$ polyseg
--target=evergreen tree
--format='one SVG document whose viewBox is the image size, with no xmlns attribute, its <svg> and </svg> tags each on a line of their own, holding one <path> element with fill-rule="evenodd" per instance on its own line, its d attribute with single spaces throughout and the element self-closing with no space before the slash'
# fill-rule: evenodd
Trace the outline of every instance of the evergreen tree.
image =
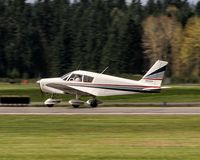
<svg viewBox="0 0 200 160">
<path fill-rule="evenodd" d="M 122 53 L 124 57 L 123 62 L 124 60 L 124 70 L 121 72 L 130 73 L 141 73 L 143 65 L 143 58 L 142 39 L 142 32 L 143 32 L 141 24 L 143 16 L 142 13 L 142 7 L 140 1 L 133 1 L 129 9 L 125 24 L 123 28 L 123 32 L 120 40 L 122 45 L 121 47 L 122 49 Z"/>
<path fill-rule="evenodd" d="M 88 15 L 89 1 L 85 0 L 86 1 L 80 1 L 80 3 L 78 3 L 74 13 L 72 27 L 73 25 L 73 33 L 74 37 L 73 44 L 74 45 L 73 52 L 74 53 L 72 59 L 73 64 L 72 69 L 75 69 L 80 66 L 82 70 L 83 69 L 86 69 L 87 61 L 86 57 L 87 53 L 86 46 L 88 30 Z"/>
<path fill-rule="evenodd" d="M 145 10 L 148 16 L 149 15 L 155 15 L 157 10 L 155 0 L 148 0 L 146 6 L 145 5 Z"/>
<path fill-rule="evenodd" d="M 0 1 L 0 76 L 5 76 L 6 74 L 6 59 L 5 55 L 6 53 L 4 49 L 5 48 L 6 36 L 6 32 L 5 19 L 6 21 L 5 16 L 5 3 L 4 1 Z"/>
<path fill-rule="evenodd" d="M 53 12 L 54 17 L 53 20 L 53 25 L 52 29 L 55 35 L 55 37 L 51 44 L 52 49 L 51 50 L 51 58 L 55 60 L 51 62 L 51 69 L 52 67 L 51 73 L 52 75 L 57 76 L 63 74 L 64 74 L 70 70 L 71 64 L 72 48 L 73 47 L 72 38 L 73 37 L 70 24 L 71 24 L 71 18 L 69 1 L 67 0 L 57 0 L 53 2 L 52 7 L 54 8 Z M 59 10 L 56 10 L 55 8 L 59 8 Z"/>
<path fill-rule="evenodd" d="M 6 55 L 7 63 L 7 69 L 8 76 L 11 71 L 15 70 L 21 78 L 23 76 L 24 72 L 24 68 L 26 68 L 28 63 L 31 62 L 27 58 L 28 53 L 26 47 L 27 47 L 26 43 L 27 33 L 26 35 L 27 31 L 26 25 L 27 26 L 29 22 L 26 18 L 26 13 L 25 11 L 27 6 L 24 0 L 15 1 L 10 1 L 8 2 L 9 6 L 6 11 L 5 15 L 8 17 L 7 24 L 7 33 L 6 37 L 7 43 L 5 46 Z"/>
<path fill-rule="evenodd" d="M 120 41 L 120 37 L 122 33 L 121 29 L 124 24 L 124 13 L 120 10 L 118 8 L 114 8 L 111 14 L 112 19 L 112 23 L 108 34 L 108 39 L 105 46 L 103 51 L 103 55 L 101 63 L 103 67 L 104 68 L 108 66 L 109 66 L 109 68 L 108 72 L 111 73 L 119 73 L 123 70 L 124 70 L 123 60 L 125 55 L 123 55 L 121 46 L 122 41 Z"/>
<path fill-rule="evenodd" d="M 91 6 L 88 10 L 88 26 L 87 30 L 88 32 L 86 38 L 86 58 L 89 63 L 86 63 L 86 67 L 89 69 L 94 70 L 99 70 L 99 62 L 101 59 L 103 48 L 107 39 L 107 34 L 108 22 L 106 18 L 106 11 L 105 4 L 100 0 L 95 0 Z"/>
<path fill-rule="evenodd" d="M 178 21 L 180 21 L 181 22 L 183 26 L 185 26 L 188 20 L 192 15 L 193 17 L 193 12 L 191 6 L 190 6 L 188 1 L 186 0 L 185 0 L 180 4 L 179 11 L 179 12 L 177 16 Z"/>
<path fill-rule="evenodd" d="M 200 1 L 198 1 L 196 5 L 195 11 L 196 13 L 196 15 L 200 16 Z"/>
<path fill-rule="evenodd" d="M 36 17 L 35 22 L 36 20 L 37 29 L 39 33 L 41 45 L 42 45 L 43 54 L 42 57 L 45 57 L 45 62 L 44 60 L 45 68 L 45 72 L 41 74 L 44 76 L 52 76 L 50 72 L 52 69 L 53 71 L 52 65 L 51 63 L 53 58 L 52 56 L 51 43 L 54 39 L 56 34 L 57 33 L 53 32 L 53 12 L 52 3 L 50 0 L 46 0 L 42 1 L 40 0 L 35 4 L 35 8 L 34 13 Z"/>
</svg>

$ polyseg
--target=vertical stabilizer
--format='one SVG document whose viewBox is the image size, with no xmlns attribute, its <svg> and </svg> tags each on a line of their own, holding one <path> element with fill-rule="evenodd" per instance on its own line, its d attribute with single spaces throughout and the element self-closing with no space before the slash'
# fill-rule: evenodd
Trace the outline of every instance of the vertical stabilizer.
<svg viewBox="0 0 200 160">
<path fill-rule="evenodd" d="M 162 81 L 164 77 L 164 74 L 166 70 L 166 67 L 168 63 L 169 62 L 158 60 L 143 77 L 140 81 L 140 82 L 149 84 L 150 85 L 157 86 L 161 86 Z"/>
</svg>

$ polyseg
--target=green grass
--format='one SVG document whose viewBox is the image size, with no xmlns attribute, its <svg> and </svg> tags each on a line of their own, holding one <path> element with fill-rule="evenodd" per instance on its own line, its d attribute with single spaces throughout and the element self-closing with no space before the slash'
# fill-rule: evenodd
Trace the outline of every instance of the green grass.
<svg viewBox="0 0 200 160">
<path fill-rule="evenodd" d="M 0 159 L 3 160 L 85 160 L 164 160 L 199 160 L 200 154 L 200 116 L 0 116 Z"/>
<path fill-rule="evenodd" d="M 100 99 L 104 101 L 111 102 L 200 102 L 200 85 L 192 86 L 188 86 L 182 85 L 184 86 L 172 86 L 172 88 L 166 89 L 162 89 L 161 93 L 149 94 L 138 94 L 132 95 L 118 96 L 98 97 Z M 5 84 L 0 83 L 0 95 L 26 95 L 31 97 L 32 102 L 41 102 L 48 98 L 50 96 L 48 95 L 42 95 L 40 91 L 39 86 L 36 84 L 13 84 L 3 83 Z M 62 95 L 57 97 L 67 101 L 70 99 L 74 98 L 74 96 L 68 95 Z M 91 97 L 83 97 L 83 100 L 87 100 Z"/>
</svg>

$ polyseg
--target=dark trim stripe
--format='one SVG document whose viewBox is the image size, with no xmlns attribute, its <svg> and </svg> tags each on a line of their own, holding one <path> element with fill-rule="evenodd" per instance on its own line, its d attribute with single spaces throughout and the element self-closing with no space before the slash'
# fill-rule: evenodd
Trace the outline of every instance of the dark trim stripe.
<svg viewBox="0 0 200 160">
<path fill-rule="evenodd" d="M 153 80 L 163 80 L 160 78 L 144 78 L 142 79 Z"/>
<path fill-rule="evenodd" d="M 124 91 L 135 92 L 148 93 L 146 92 L 151 93 L 156 93 L 160 92 L 160 87 L 154 86 L 141 86 L 125 85 L 115 85 L 111 84 L 113 85 L 103 84 L 92 84 L 94 85 L 90 84 L 70 84 L 71 86 L 78 87 L 88 87 L 93 88 L 106 89 L 113 90 Z M 148 88 L 146 89 L 151 88 L 148 90 L 143 90 L 144 88 Z"/>
<path fill-rule="evenodd" d="M 153 72 L 148 75 L 146 76 L 148 76 L 159 73 L 165 71 L 166 71 L 166 69 L 167 65 L 164 66 Z"/>
<path fill-rule="evenodd" d="M 107 86 L 114 87 L 112 86 L 121 87 L 130 87 L 145 88 L 151 88 L 160 89 L 160 87 L 158 86 L 149 86 L 135 85 L 128 85 L 114 84 L 95 84 L 89 83 L 85 84 L 87 83 L 83 83 L 79 82 L 81 83 L 71 83 L 67 85 L 72 85 L 87 86 Z"/>
<path fill-rule="evenodd" d="M 144 90 L 137 88 L 139 89 L 135 88 L 136 89 L 132 88 L 133 89 L 129 88 L 131 89 L 121 88 L 116 88 L 112 87 L 114 88 L 108 87 L 94 86 L 80 86 L 82 85 L 78 86 L 79 87 L 88 87 L 92 88 L 105 89 L 111 90 L 124 91 L 132 92 L 147 93 L 159 93 L 160 91 L 160 89 L 156 89 Z"/>
</svg>

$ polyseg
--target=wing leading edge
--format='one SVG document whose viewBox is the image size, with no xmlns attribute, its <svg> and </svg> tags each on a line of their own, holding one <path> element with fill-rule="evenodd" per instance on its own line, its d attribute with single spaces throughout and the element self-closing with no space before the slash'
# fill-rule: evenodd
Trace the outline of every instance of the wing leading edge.
<svg viewBox="0 0 200 160">
<path fill-rule="evenodd" d="M 55 89 L 63 91 L 65 94 L 71 94 L 86 95 L 90 95 L 94 96 L 94 95 L 85 91 L 82 91 L 71 86 L 62 84 L 53 83 L 49 83 L 48 85 L 47 83 L 47 86 Z"/>
</svg>

